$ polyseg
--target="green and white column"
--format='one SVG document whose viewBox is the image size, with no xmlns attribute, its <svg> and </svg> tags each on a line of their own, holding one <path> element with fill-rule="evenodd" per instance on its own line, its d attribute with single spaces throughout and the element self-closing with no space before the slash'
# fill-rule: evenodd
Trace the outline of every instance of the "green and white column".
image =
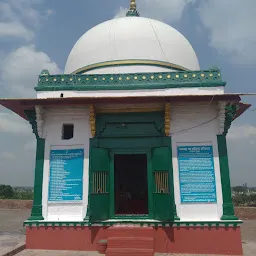
<svg viewBox="0 0 256 256">
<path fill-rule="evenodd" d="M 218 144 L 219 160 L 220 166 L 221 182 L 222 186 L 223 206 L 223 214 L 221 218 L 223 220 L 237 220 L 239 219 L 235 216 L 233 203 L 232 199 L 232 195 L 230 179 L 230 175 L 228 159 L 226 137 L 225 133 L 221 135 L 217 135 Z"/>
<path fill-rule="evenodd" d="M 35 168 L 34 189 L 34 195 L 33 206 L 31 212 L 31 216 L 27 219 L 30 220 L 42 220 L 44 219 L 42 215 L 42 194 L 43 178 L 44 160 L 45 144 L 45 140 L 44 138 L 40 138 L 38 134 L 37 125 L 36 111 L 34 110 L 27 110 L 29 111 L 25 111 L 25 113 L 29 121 L 32 126 L 32 128 L 37 140 L 36 159 Z"/>
</svg>

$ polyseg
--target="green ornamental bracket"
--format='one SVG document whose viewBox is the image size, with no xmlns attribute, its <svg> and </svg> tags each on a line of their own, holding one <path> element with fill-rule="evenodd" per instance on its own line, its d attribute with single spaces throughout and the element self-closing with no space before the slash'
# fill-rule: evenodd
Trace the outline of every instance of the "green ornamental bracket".
<svg viewBox="0 0 256 256">
<path fill-rule="evenodd" d="M 226 135 L 231 126 L 231 124 L 235 117 L 238 110 L 239 110 L 239 106 L 237 105 L 228 105 L 227 107 L 226 105 L 225 111 L 226 109 L 225 120 L 224 133 L 222 134 Z"/>
</svg>

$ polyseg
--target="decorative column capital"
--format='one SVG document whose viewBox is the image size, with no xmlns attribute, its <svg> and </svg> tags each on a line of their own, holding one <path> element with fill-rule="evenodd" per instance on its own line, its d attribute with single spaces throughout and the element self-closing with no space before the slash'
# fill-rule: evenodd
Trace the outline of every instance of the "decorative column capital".
<svg viewBox="0 0 256 256">
<path fill-rule="evenodd" d="M 230 129 L 232 121 L 235 119 L 237 112 L 239 108 L 238 104 L 227 104 L 227 102 L 225 101 L 220 101 L 218 104 L 218 115 L 219 125 L 217 135 L 227 135 L 229 129 Z"/>
<path fill-rule="evenodd" d="M 165 135 L 168 136 L 170 135 L 171 118 L 171 105 L 170 103 L 166 103 L 165 106 Z"/>
<path fill-rule="evenodd" d="M 89 107 L 90 111 L 89 120 L 91 133 L 92 137 L 95 137 L 96 131 L 96 115 L 94 105 L 90 105 Z"/>
<path fill-rule="evenodd" d="M 218 129 L 218 133 L 216 134 L 222 134 L 224 133 L 225 125 L 225 119 L 226 117 L 225 112 L 226 112 L 225 108 L 227 103 L 225 102 L 227 101 L 219 101 L 218 104 L 218 122 L 219 120 Z"/>
<path fill-rule="evenodd" d="M 227 134 L 229 129 L 230 129 L 232 121 L 233 121 L 236 116 L 237 112 L 239 108 L 240 107 L 236 104 L 230 104 L 225 107 L 225 122 L 224 133 L 222 134 L 226 135 Z"/>
<path fill-rule="evenodd" d="M 43 138 L 41 139 L 45 139 L 46 137 L 46 135 L 44 131 L 45 117 L 45 111 L 43 107 L 41 106 L 35 106 L 36 115 L 36 119 L 37 127 L 38 137 Z"/>
</svg>

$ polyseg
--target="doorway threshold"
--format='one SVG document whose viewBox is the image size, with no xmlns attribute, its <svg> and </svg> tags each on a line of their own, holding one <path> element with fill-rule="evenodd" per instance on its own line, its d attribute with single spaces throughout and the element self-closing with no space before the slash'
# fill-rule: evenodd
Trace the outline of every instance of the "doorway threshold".
<svg viewBox="0 0 256 256">
<path fill-rule="evenodd" d="M 125 217 L 127 218 L 119 218 L 109 219 L 101 222 L 104 223 L 104 222 L 106 223 L 111 222 L 111 223 L 115 222 L 119 223 L 120 222 L 127 223 L 134 222 L 132 223 L 137 223 L 146 222 L 146 223 L 150 222 L 154 223 L 157 222 L 161 222 L 161 221 L 153 219 L 138 219 L 137 217 L 135 218 L 129 218 Z"/>
</svg>

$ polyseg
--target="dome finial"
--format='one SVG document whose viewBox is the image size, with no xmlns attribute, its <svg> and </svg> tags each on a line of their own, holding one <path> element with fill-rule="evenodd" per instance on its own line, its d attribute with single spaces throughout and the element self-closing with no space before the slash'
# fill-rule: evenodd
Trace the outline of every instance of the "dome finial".
<svg viewBox="0 0 256 256">
<path fill-rule="evenodd" d="M 137 10 L 136 0 L 130 0 L 130 8 L 126 15 L 127 17 L 131 16 L 135 16 L 139 17 L 140 15 Z"/>
</svg>

